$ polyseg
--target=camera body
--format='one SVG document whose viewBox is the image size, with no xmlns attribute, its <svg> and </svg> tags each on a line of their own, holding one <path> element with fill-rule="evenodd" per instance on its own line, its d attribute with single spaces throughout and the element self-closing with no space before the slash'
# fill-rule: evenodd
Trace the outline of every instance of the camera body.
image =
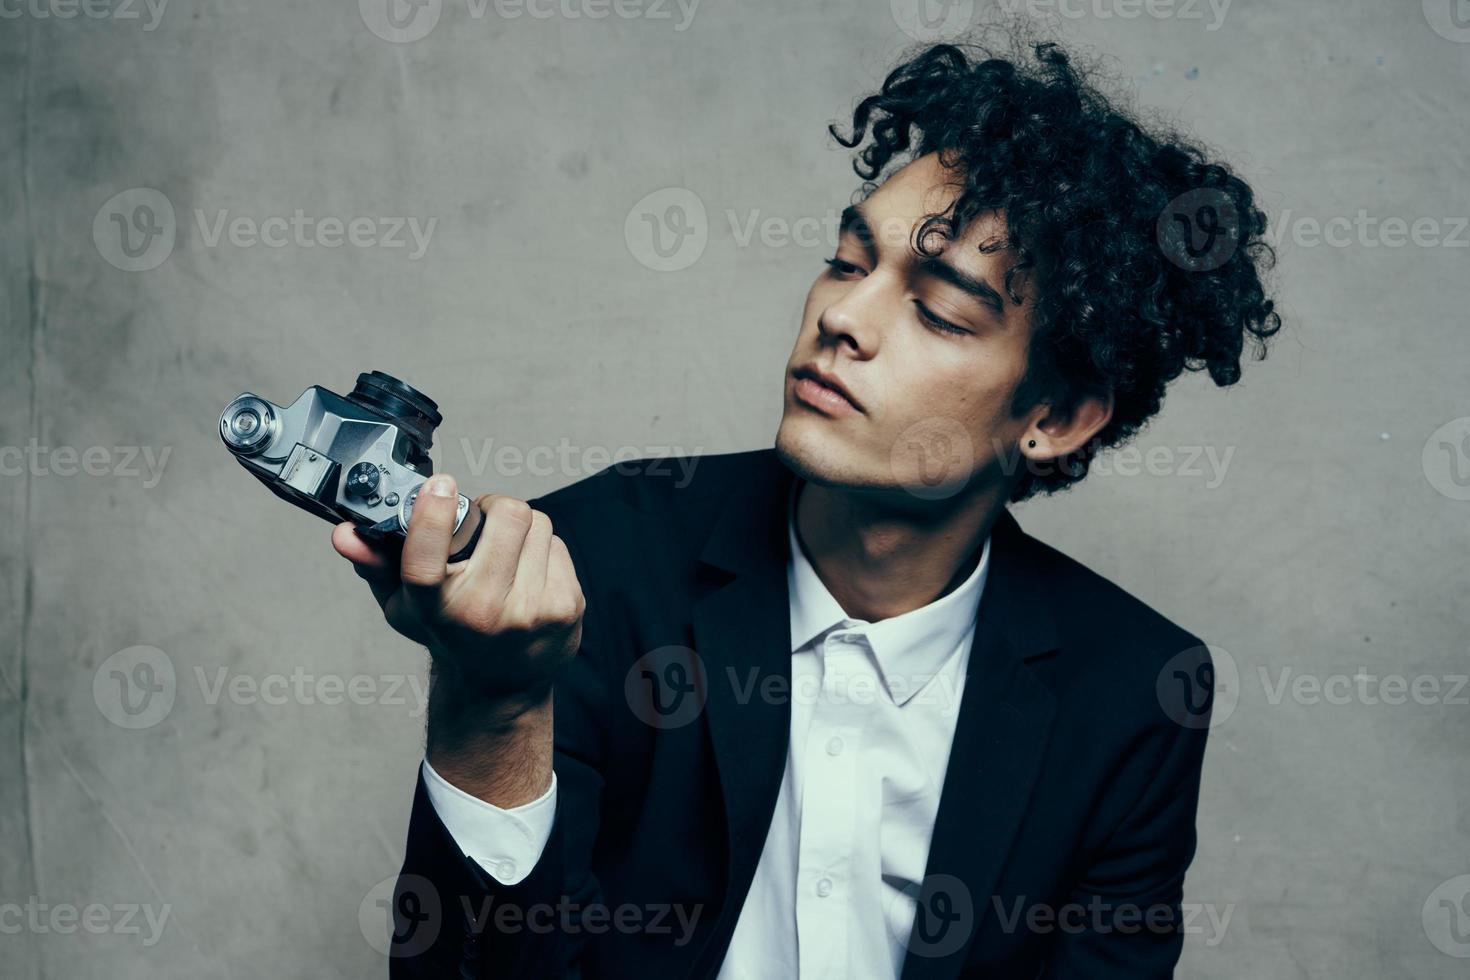
<svg viewBox="0 0 1470 980">
<path fill-rule="evenodd" d="M 331 522 L 353 521 L 361 537 L 374 542 L 401 542 L 407 530 L 414 502 L 433 467 L 429 454 L 433 432 L 442 420 L 435 401 L 389 374 L 375 371 L 359 375 L 353 392 L 345 397 L 319 386 L 308 387 L 290 406 L 280 406 L 246 391 L 227 405 L 219 421 L 221 440 L 240 463 L 278 496 Z M 472 508 L 469 499 L 460 493 L 450 560 L 461 560 L 473 547 L 481 522 L 465 520 Z"/>
</svg>

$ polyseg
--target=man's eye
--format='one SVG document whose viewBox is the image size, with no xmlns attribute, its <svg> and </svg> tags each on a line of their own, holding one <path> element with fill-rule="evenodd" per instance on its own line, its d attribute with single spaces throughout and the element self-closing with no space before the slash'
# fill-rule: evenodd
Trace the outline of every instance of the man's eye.
<svg viewBox="0 0 1470 980">
<path fill-rule="evenodd" d="M 959 326 L 935 314 L 919 300 L 915 300 L 915 305 L 919 312 L 921 319 L 930 327 L 941 333 L 960 335 L 972 333 L 967 329 Z"/>
<path fill-rule="evenodd" d="M 825 264 L 829 266 L 833 273 L 840 276 L 860 275 L 863 270 L 858 266 L 835 257 L 824 260 Z"/>
</svg>

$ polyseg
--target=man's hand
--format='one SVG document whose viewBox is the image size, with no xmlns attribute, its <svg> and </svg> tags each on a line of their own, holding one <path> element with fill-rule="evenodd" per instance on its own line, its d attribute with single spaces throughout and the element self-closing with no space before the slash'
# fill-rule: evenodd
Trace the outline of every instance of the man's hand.
<svg viewBox="0 0 1470 980">
<path fill-rule="evenodd" d="M 333 529 L 333 545 L 368 583 L 389 624 L 401 634 L 428 647 L 436 667 L 429 721 L 429 760 L 445 778 L 497 805 L 518 805 L 487 797 L 535 796 L 551 781 L 550 688 L 557 670 L 578 651 L 585 602 L 566 544 L 554 534 L 550 519 L 521 500 L 501 495 L 480 496 L 466 521 L 479 517 L 487 523 L 471 556 L 465 561 L 448 564 L 458 491 L 449 474 L 432 476 L 416 501 L 400 558 L 362 541 L 347 522 Z"/>
</svg>

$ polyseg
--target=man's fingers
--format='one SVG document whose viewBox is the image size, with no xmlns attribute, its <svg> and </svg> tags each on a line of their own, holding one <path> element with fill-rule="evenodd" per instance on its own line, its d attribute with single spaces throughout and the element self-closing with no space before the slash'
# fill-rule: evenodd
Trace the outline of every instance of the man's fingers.
<svg viewBox="0 0 1470 980">
<path fill-rule="evenodd" d="M 357 534 L 354 525 L 349 522 L 338 525 L 332 531 L 332 544 L 339 554 L 351 561 L 357 575 L 368 582 L 376 597 L 385 590 L 390 592 L 399 586 L 399 567 L 397 549 L 388 549 L 366 541 Z"/>
<path fill-rule="evenodd" d="M 553 535 L 552 522 L 546 514 L 533 510 L 531 523 L 522 546 L 518 564 L 514 574 L 513 592 L 519 593 L 536 601 L 545 588 L 550 541 Z"/>
<path fill-rule="evenodd" d="M 532 510 L 526 502 L 512 497 L 493 494 L 482 496 L 477 502 L 483 513 L 484 528 L 468 563 L 471 573 L 481 584 L 484 594 L 494 601 L 502 599 L 509 593 L 515 578 L 522 548 L 533 521 Z"/>
<path fill-rule="evenodd" d="M 333 546 L 342 556 L 352 562 L 355 573 L 367 583 L 375 599 L 381 607 L 385 607 L 390 598 L 399 590 L 400 585 L 398 559 L 395 551 L 384 550 L 361 538 L 356 532 L 354 524 L 347 522 L 334 527 L 332 534 Z"/>
<path fill-rule="evenodd" d="M 340 555 L 353 563 L 361 571 L 376 571 L 391 572 L 396 578 L 397 558 L 385 550 L 381 550 L 359 536 L 351 522 L 345 522 L 335 526 L 332 532 L 332 543 L 334 548 Z"/>
<path fill-rule="evenodd" d="M 548 559 L 543 597 L 546 617 L 559 622 L 572 622 L 582 616 L 585 608 L 585 601 L 568 548 L 560 537 L 553 534 L 549 540 Z"/>
<path fill-rule="evenodd" d="M 457 489 L 453 477 L 447 474 L 436 474 L 427 481 L 415 500 L 409 526 L 401 554 L 400 574 L 405 585 L 433 589 L 441 584 L 446 576 L 449 551 L 458 505 Z"/>
</svg>

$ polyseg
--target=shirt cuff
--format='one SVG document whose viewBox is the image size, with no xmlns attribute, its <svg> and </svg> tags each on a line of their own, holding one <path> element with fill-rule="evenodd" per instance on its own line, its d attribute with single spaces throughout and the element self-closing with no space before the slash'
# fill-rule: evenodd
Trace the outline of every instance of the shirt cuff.
<svg viewBox="0 0 1470 980">
<path fill-rule="evenodd" d="M 503 885 L 514 886 L 526 878 L 539 860 L 549 838 L 554 820 L 558 781 L 554 771 L 549 789 L 538 799 L 511 809 L 500 808 L 467 793 L 445 780 L 425 759 L 421 765 L 428 797 L 436 813 L 460 850 Z"/>
</svg>

